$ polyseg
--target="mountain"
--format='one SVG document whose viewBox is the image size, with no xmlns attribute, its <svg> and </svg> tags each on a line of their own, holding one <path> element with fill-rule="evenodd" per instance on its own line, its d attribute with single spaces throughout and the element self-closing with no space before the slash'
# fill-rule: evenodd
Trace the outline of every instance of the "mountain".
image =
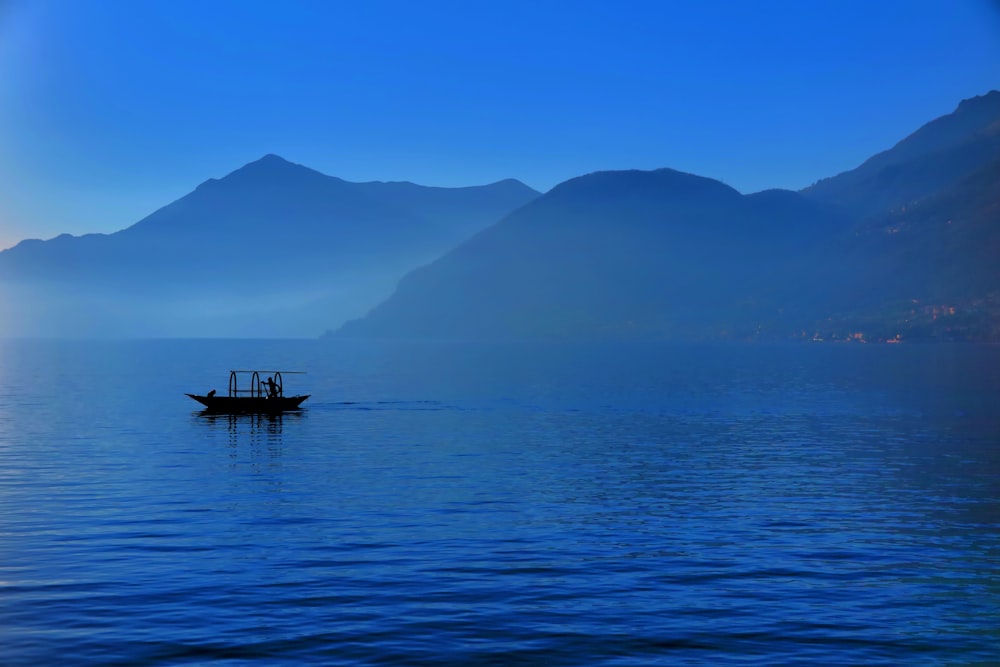
<svg viewBox="0 0 1000 667">
<path fill-rule="evenodd" d="M 853 218 L 860 220 L 881 217 L 914 205 L 923 199 L 955 186 L 996 159 L 1000 152 L 1000 91 L 992 91 L 988 94 L 962 101 L 954 112 L 929 122 L 888 150 L 874 156 L 855 169 L 820 181 L 801 192 L 808 197 L 843 207 Z"/>
<path fill-rule="evenodd" d="M 220 179 L 208 179 L 189 194 L 116 233 L 26 241 L 0 253 L 0 288 L 24 304 L 20 311 L 6 314 L 5 331 L 50 335 L 83 329 L 94 335 L 314 335 L 332 320 L 357 315 L 391 290 L 392 284 L 407 270 L 429 260 L 538 195 L 536 191 L 514 180 L 467 188 L 435 188 L 406 183 L 350 183 L 268 154 Z"/>
<path fill-rule="evenodd" d="M 839 234 L 840 221 L 831 209 L 790 191 L 772 191 L 745 196 L 717 181 L 668 169 L 652 171 L 600 172 L 566 181 L 432 263 L 409 274 L 400 283 L 395 294 L 361 320 L 348 323 L 339 331 L 342 336 L 483 337 L 703 337 L 710 333 L 742 338 L 753 335 L 760 327 L 815 319 L 815 303 L 796 297 L 804 289 L 821 293 L 832 278 L 815 269 L 825 243 Z"/>
<path fill-rule="evenodd" d="M 778 190 L 744 195 L 714 180 L 670 170 L 595 173 L 565 182 L 433 262 L 405 276 L 392 296 L 361 319 L 346 323 L 336 334 L 347 337 L 516 338 L 525 337 L 719 339 L 806 338 L 852 340 L 891 340 L 921 338 L 1000 340 L 1000 140 L 1000 92 L 961 102 L 955 112 L 925 125 L 891 149 L 871 158 L 854 170 L 824 180 L 798 193 Z"/>
<path fill-rule="evenodd" d="M 953 113 L 931 121 L 887 151 L 874 156 L 854 170 L 823 180 L 801 192 L 808 198 L 844 208 L 851 213 L 851 235 L 839 260 L 852 268 L 852 277 L 843 287 L 853 296 L 849 308 L 830 310 L 825 327 L 834 335 L 845 336 L 849 331 L 864 332 L 877 339 L 900 338 L 1000 340 L 1000 118 L 1000 92 L 994 91 L 961 102 Z"/>
<path fill-rule="evenodd" d="M 922 198 L 903 208 L 857 225 L 840 261 L 854 270 L 849 284 L 854 297 L 847 308 L 830 309 L 826 329 L 836 336 L 844 336 L 850 331 L 867 332 L 871 338 L 934 339 L 1000 341 L 1000 167 L 1000 153 L 994 159 L 950 186 Z"/>
</svg>

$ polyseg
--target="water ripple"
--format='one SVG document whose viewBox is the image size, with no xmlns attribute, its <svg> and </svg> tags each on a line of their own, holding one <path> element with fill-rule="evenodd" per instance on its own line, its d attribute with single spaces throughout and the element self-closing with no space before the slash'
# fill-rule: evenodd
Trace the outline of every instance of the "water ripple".
<svg viewBox="0 0 1000 667">
<path fill-rule="evenodd" d="M 152 342 L 118 347 L 101 344 L 24 343 L 0 359 L 0 663 L 107 665 L 248 664 L 287 665 L 991 664 L 1000 644 L 1000 451 L 1000 385 L 983 370 L 996 367 L 997 351 L 970 350 L 961 370 L 939 375 L 918 365 L 924 357 L 906 350 L 752 349 L 634 351 L 600 348 L 578 364 L 566 351 L 481 365 L 484 355 L 387 352 L 384 366 L 319 344 L 260 344 L 261 354 L 287 365 L 337 369 L 328 376 L 300 376 L 312 398 L 306 411 L 281 417 L 206 417 L 187 406 L 183 389 L 212 382 L 197 374 L 231 353 L 221 342 Z M 122 374 L 103 396 L 59 393 L 68 376 L 88 377 L 108 367 Z"/>
</svg>

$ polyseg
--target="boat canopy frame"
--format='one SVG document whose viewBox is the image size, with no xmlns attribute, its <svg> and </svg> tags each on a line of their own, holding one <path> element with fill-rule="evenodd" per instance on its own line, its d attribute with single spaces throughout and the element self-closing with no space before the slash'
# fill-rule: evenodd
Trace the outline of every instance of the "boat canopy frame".
<svg viewBox="0 0 1000 667">
<path fill-rule="evenodd" d="M 231 370 L 229 378 L 229 397 L 233 398 L 242 397 L 265 398 L 270 396 L 266 381 L 261 381 L 260 377 L 262 374 L 270 376 L 275 385 L 274 397 L 283 397 L 283 381 L 282 374 L 304 374 L 304 371 Z M 239 389 L 239 376 L 250 375 L 249 389 Z"/>
</svg>

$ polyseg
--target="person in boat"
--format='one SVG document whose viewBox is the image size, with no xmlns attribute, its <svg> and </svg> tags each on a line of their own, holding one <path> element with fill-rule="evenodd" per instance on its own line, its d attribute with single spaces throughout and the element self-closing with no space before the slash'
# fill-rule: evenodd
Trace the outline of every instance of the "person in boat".
<svg viewBox="0 0 1000 667">
<path fill-rule="evenodd" d="M 271 376 L 269 376 L 266 381 L 268 394 L 268 398 L 276 398 L 278 394 L 276 384 Z"/>
<path fill-rule="evenodd" d="M 212 390 L 208 392 L 206 396 L 209 398 L 215 397 L 216 391 L 217 390 L 213 389 Z"/>
</svg>

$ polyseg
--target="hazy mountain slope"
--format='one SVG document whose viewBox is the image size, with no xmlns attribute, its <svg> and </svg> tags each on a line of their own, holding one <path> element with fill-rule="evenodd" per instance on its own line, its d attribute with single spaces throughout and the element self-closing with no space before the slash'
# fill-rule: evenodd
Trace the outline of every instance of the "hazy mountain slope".
<svg viewBox="0 0 1000 667">
<path fill-rule="evenodd" d="M 600 172 L 565 182 L 431 264 L 406 276 L 393 296 L 362 320 L 346 324 L 341 335 L 439 337 L 606 336 L 700 336 L 723 329 L 736 337 L 783 319 L 813 317 L 809 300 L 790 301 L 797 292 L 822 283 L 808 250 L 839 229 L 825 209 L 792 192 L 772 192 L 746 197 L 717 181 L 665 169 L 651 172 Z M 794 285 L 785 279 L 790 274 L 800 274 Z"/>
<path fill-rule="evenodd" d="M 539 194 L 515 180 L 471 188 L 430 188 L 407 183 L 350 183 L 269 155 L 219 179 L 213 179 L 126 229 L 110 235 L 63 236 L 47 241 L 26 241 L 0 254 L 0 288 L 10 301 L 25 301 L 19 315 L 8 315 L 5 331 L 34 320 L 31 332 L 56 335 L 86 320 L 79 312 L 71 316 L 67 301 L 83 305 L 87 324 L 94 334 L 174 335 L 233 335 L 242 327 L 288 334 L 287 325 L 276 329 L 270 322 L 298 308 L 297 335 L 313 335 L 322 330 L 317 312 L 323 312 L 324 324 L 361 313 L 388 292 L 404 272 L 433 258 Z"/>
<path fill-rule="evenodd" d="M 850 204 L 857 213 L 842 261 L 851 271 L 842 291 L 851 296 L 850 305 L 842 309 L 830 308 L 830 315 L 818 327 L 840 338 L 850 332 L 868 332 L 869 337 L 972 339 L 1000 341 L 1000 92 L 963 101 L 953 113 L 930 122 L 889 150 L 871 159 L 857 169 L 825 181 L 803 192 L 809 197 Z"/>
<path fill-rule="evenodd" d="M 362 319 L 346 324 L 338 333 L 343 336 L 440 337 L 649 336 L 663 338 L 764 338 L 815 337 L 827 339 L 960 338 L 1000 340 L 1000 92 L 964 101 L 954 113 L 936 120 L 854 170 L 820 182 L 800 193 L 770 191 L 744 196 L 716 181 L 671 171 L 599 173 L 567 181 L 428 266 L 407 275 L 393 296 Z"/>
<path fill-rule="evenodd" d="M 509 182 L 454 191 L 406 184 L 353 184 L 271 156 L 255 161 L 221 179 L 210 179 L 186 196 L 162 208 L 127 229 L 110 235 L 62 236 L 50 241 L 27 241 L 0 254 L 0 278 L 89 281 L 164 287 L 163 278 L 198 283 L 206 281 L 263 283 L 308 278 L 311 272 L 337 268 L 365 267 L 377 260 L 433 255 L 538 195 L 527 187 L 513 188 Z M 426 204 L 419 200 L 424 191 L 433 191 Z M 404 187 L 409 196 L 399 196 Z"/>
<path fill-rule="evenodd" d="M 874 156 L 855 169 L 820 181 L 802 191 L 808 197 L 844 207 L 854 218 L 861 220 L 871 217 L 880 217 L 913 205 L 922 199 L 953 186 L 991 162 L 1000 154 L 1000 91 L 992 91 L 985 95 L 962 101 L 954 112 L 929 122 L 888 150 Z"/>
<path fill-rule="evenodd" d="M 870 220 L 859 227 L 843 258 L 844 265 L 851 268 L 852 299 L 846 308 L 831 310 L 826 322 L 819 326 L 831 335 L 843 336 L 852 331 L 865 332 L 870 338 L 883 339 L 899 336 L 904 339 L 925 338 L 1000 341 L 1000 159 L 1000 154 L 996 160 L 962 179 L 951 188 L 920 200 L 903 211 Z"/>
</svg>

